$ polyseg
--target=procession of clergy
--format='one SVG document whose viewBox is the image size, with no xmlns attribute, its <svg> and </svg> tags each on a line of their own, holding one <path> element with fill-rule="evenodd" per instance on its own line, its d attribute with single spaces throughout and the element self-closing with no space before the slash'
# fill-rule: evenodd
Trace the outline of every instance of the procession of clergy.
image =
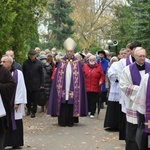
<svg viewBox="0 0 150 150">
<path fill-rule="evenodd" d="M 75 123 L 79 123 L 79 117 L 87 117 L 89 114 L 89 118 L 93 119 L 100 111 L 100 110 L 105 102 L 107 105 L 106 113 L 104 123 L 104 127 L 106 130 L 119 131 L 119 140 L 125 140 L 126 146 L 126 150 L 148 150 L 148 137 L 150 133 L 150 64 L 150 60 L 146 58 L 146 51 L 138 41 L 129 44 L 124 48 L 121 49 L 119 55 L 110 55 L 109 51 L 104 50 L 98 51 L 96 55 L 91 54 L 79 53 L 74 54 L 76 44 L 74 40 L 69 38 L 64 41 L 63 46 L 66 52 L 65 56 L 60 56 L 51 54 L 57 65 L 51 67 L 51 73 L 46 73 L 52 84 L 51 84 L 49 89 L 46 113 L 54 117 L 58 117 L 58 126 L 67 126 L 72 127 Z M 28 58 L 24 62 L 22 66 L 14 60 L 14 52 L 10 49 L 1 57 L 0 74 L 7 72 L 7 78 L 4 82 L 4 77 L 0 76 L 0 150 L 4 150 L 8 146 L 12 146 L 13 149 L 17 149 L 24 145 L 23 136 L 24 136 L 23 129 L 23 123 L 22 119 L 25 114 L 25 107 L 27 108 L 26 115 L 30 115 L 32 119 L 36 117 L 37 107 L 37 102 L 39 91 L 45 88 L 44 84 L 45 76 L 43 69 L 47 62 L 47 58 L 46 54 L 41 54 L 41 57 L 37 55 L 37 50 L 30 50 L 28 53 Z M 57 60 L 53 57 L 57 56 Z"/>
</svg>

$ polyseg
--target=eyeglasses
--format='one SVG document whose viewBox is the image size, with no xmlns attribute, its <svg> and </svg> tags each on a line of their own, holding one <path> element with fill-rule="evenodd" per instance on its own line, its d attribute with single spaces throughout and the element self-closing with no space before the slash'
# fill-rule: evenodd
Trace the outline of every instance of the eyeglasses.
<svg viewBox="0 0 150 150">
<path fill-rule="evenodd" d="M 139 55 L 139 57 L 137 54 L 137 57 L 141 58 L 145 58 L 147 56 L 143 55 Z"/>
<path fill-rule="evenodd" d="M 9 61 L 7 61 L 0 61 L 1 63 L 5 63 Z"/>
</svg>

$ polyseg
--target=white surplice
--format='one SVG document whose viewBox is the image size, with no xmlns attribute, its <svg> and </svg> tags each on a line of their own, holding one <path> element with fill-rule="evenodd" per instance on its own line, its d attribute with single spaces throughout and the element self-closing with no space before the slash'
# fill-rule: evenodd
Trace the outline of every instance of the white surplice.
<svg viewBox="0 0 150 150">
<path fill-rule="evenodd" d="M 126 113 L 125 100 L 126 95 L 120 90 L 120 87 L 119 90 L 119 95 L 120 99 L 119 97 L 119 102 L 121 105 L 121 111 L 125 113 Z M 119 81 L 123 70 L 126 66 L 126 58 L 123 58 L 117 62 L 119 63 L 118 66 L 118 79 Z M 133 63 L 131 58 L 131 54 L 129 57 L 130 62 Z M 120 82 L 119 83 L 120 85 Z"/>
<path fill-rule="evenodd" d="M 118 63 L 118 79 L 119 81 L 123 70 L 127 65 L 126 62 L 126 58 L 122 58 L 119 62 L 118 60 L 119 65 Z M 122 107 L 121 108 L 122 112 L 126 113 L 126 104 L 125 106 L 126 95 L 124 94 L 125 93 L 120 90 L 119 93 L 120 91 L 120 96 L 119 103 L 120 103 Z M 129 55 L 129 60 L 132 65 L 133 62 L 132 57 L 133 56 Z M 150 63 L 150 60 L 146 58 L 145 61 Z"/>
<path fill-rule="evenodd" d="M 3 103 L 1 96 L 1 93 L 0 95 L 0 118 L 5 116 L 6 114 L 6 113 Z"/>
<path fill-rule="evenodd" d="M 118 78 L 120 79 L 123 69 L 127 66 L 126 61 L 127 58 L 123 58 L 119 61 L 118 70 Z M 130 56 L 129 54 L 129 60 L 131 64 L 133 63 L 132 58 L 131 54 Z"/>
<path fill-rule="evenodd" d="M 131 74 L 129 66 L 126 66 L 123 70 L 123 71 L 120 78 L 120 87 L 122 91 L 122 92 L 127 96 L 123 98 L 125 98 L 126 111 L 126 115 L 127 121 L 133 124 L 137 124 L 137 113 L 135 109 L 133 109 L 133 105 L 135 98 L 136 95 L 139 89 L 139 86 L 137 85 L 133 85 L 132 81 Z M 143 71 L 140 71 L 141 78 L 145 73 L 145 70 L 141 70 Z"/>
<path fill-rule="evenodd" d="M 25 114 L 25 105 L 27 102 L 27 94 L 25 85 L 23 73 L 19 70 L 17 70 L 18 72 L 18 81 L 16 89 L 15 99 L 14 104 L 19 104 L 18 110 L 17 111 L 15 110 L 14 109 L 15 113 L 15 120 L 22 119 L 22 118 Z M 13 71 L 12 74 L 13 76 Z"/>
<path fill-rule="evenodd" d="M 115 82 L 118 78 L 118 62 L 114 62 L 110 67 L 108 70 L 108 77 L 110 81 L 110 89 L 108 99 L 108 101 L 112 101 L 117 102 L 119 101 L 119 82 Z"/>
<path fill-rule="evenodd" d="M 135 98 L 133 106 L 133 109 L 137 110 L 139 113 L 144 114 L 145 114 L 146 108 L 146 100 L 147 86 L 148 81 L 149 77 L 149 76 L 148 72 L 147 74 L 145 74 L 142 78 L 139 88 L 139 89 Z"/>
</svg>

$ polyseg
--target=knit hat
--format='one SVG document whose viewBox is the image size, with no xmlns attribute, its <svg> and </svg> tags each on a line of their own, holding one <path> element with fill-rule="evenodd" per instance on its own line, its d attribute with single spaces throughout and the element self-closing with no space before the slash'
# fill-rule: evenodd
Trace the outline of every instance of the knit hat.
<svg viewBox="0 0 150 150">
<path fill-rule="evenodd" d="M 30 50 L 28 53 L 28 55 L 36 55 L 36 51 L 34 50 Z"/>
<path fill-rule="evenodd" d="M 87 53 L 86 58 L 87 62 L 89 58 L 89 57 L 93 55 L 91 53 Z"/>
<path fill-rule="evenodd" d="M 47 56 L 43 54 L 38 57 L 40 59 L 38 60 L 47 59 Z"/>
</svg>

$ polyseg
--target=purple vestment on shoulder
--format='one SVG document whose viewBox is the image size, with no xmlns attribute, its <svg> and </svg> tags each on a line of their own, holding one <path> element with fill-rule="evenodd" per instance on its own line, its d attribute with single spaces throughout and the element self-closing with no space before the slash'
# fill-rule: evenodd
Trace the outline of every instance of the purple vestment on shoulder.
<svg viewBox="0 0 150 150">
<path fill-rule="evenodd" d="M 132 62 L 130 62 L 130 56 L 127 56 L 126 59 L 126 66 L 130 65 Z"/>
<path fill-rule="evenodd" d="M 132 81 L 134 85 L 140 85 L 141 80 L 141 76 L 137 67 L 136 63 L 134 63 L 129 66 L 130 68 L 131 75 Z M 146 122 L 150 121 L 150 76 L 149 78 L 147 88 L 146 103 L 146 107 L 145 122 Z M 150 64 L 146 62 L 145 63 L 145 74 L 149 72 L 150 72 Z M 148 125 L 145 125 L 145 132 L 150 133 L 150 128 L 148 128 Z"/>
<path fill-rule="evenodd" d="M 146 123 L 150 123 L 150 72 L 149 75 L 147 86 L 146 99 L 146 107 L 145 120 Z M 150 126 L 149 125 L 145 125 L 145 131 L 146 133 L 150 133 Z"/>
<path fill-rule="evenodd" d="M 69 104 L 73 104 L 73 116 L 76 117 L 83 116 L 87 116 L 88 110 L 87 103 L 87 99 L 85 87 L 84 77 L 82 68 L 82 64 L 74 57 L 73 57 L 72 61 L 70 61 L 72 71 L 70 88 L 69 93 L 68 105 Z M 65 86 L 66 82 L 64 81 L 68 80 L 66 78 L 66 67 L 68 63 L 66 56 L 58 63 L 58 64 L 56 73 L 53 81 L 51 90 L 50 94 L 49 105 L 47 113 L 54 117 L 57 116 L 59 116 L 61 103 L 66 103 L 65 94 Z"/>
<path fill-rule="evenodd" d="M 131 76 L 131 80 L 132 78 L 133 85 L 139 85 L 141 80 L 141 76 L 139 71 L 135 62 L 133 64 L 129 65 Z M 149 72 L 150 72 L 150 64 L 146 62 L 145 63 L 145 74 Z"/>
<path fill-rule="evenodd" d="M 15 118 L 14 107 L 15 99 L 16 89 L 15 92 L 12 98 L 11 103 L 11 116 L 12 126 L 12 130 L 16 130 L 17 128 L 15 120 Z M 18 83 L 18 73 L 17 69 L 13 71 L 13 77 L 17 86 Z"/>
</svg>

